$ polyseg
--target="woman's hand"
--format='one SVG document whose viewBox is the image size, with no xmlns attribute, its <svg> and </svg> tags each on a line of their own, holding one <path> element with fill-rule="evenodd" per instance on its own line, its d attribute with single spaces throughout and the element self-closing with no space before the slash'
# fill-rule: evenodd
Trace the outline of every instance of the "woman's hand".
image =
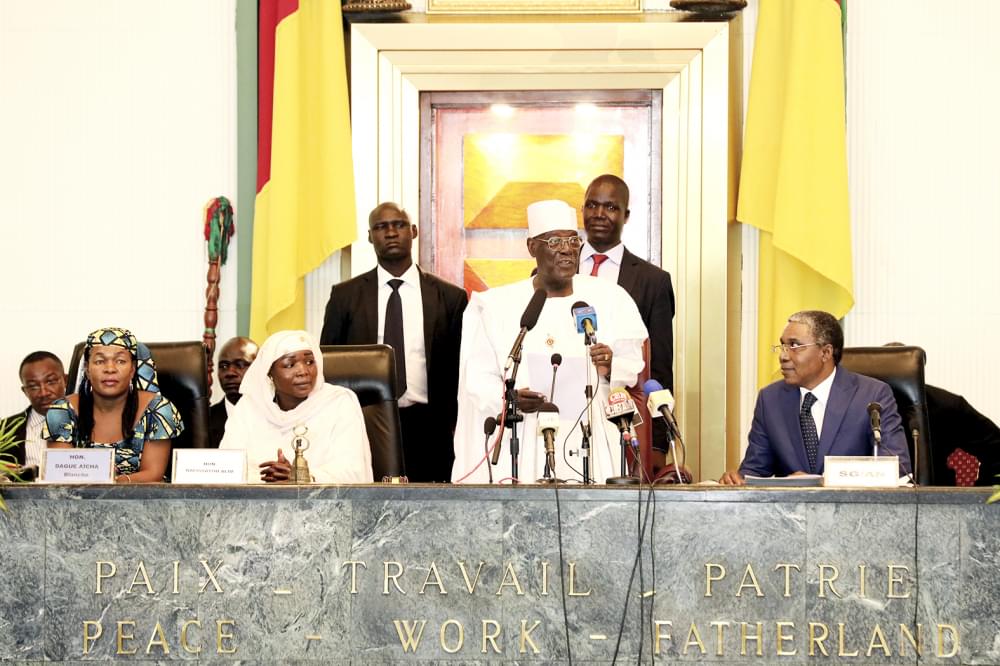
<svg viewBox="0 0 1000 666">
<path fill-rule="evenodd" d="M 265 462 L 259 465 L 260 469 L 261 480 L 267 483 L 281 482 L 288 481 L 291 477 L 291 463 L 285 458 L 280 447 L 277 451 L 277 460 Z"/>
</svg>

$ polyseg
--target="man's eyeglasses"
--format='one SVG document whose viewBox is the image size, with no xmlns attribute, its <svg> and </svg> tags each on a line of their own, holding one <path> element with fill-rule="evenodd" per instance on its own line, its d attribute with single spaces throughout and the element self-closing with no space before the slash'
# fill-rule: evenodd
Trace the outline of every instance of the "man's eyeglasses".
<svg viewBox="0 0 1000 666">
<path fill-rule="evenodd" d="M 548 246 L 549 250 L 553 251 L 557 251 L 568 248 L 574 250 L 578 250 L 582 247 L 583 243 L 582 239 L 578 236 L 573 236 L 571 237 L 554 237 L 544 240 L 536 239 Z"/>
<path fill-rule="evenodd" d="M 772 352 L 778 353 L 783 351 L 787 353 L 794 353 L 811 346 L 819 346 L 820 343 L 815 342 L 813 343 L 789 343 L 791 344 L 782 343 L 772 346 Z"/>
<path fill-rule="evenodd" d="M 50 390 L 53 390 L 58 387 L 61 381 L 62 380 L 54 378 L 44 380 L 42 384 L 30 383 L 22 387 L 24 391 L 30 394 L 36 394 L 40 393 L 43 387 Z"/>
</svg>

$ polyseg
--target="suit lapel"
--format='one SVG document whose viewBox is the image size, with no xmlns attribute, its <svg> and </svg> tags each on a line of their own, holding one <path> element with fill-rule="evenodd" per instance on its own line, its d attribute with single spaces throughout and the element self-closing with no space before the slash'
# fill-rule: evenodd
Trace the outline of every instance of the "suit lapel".
<svg viewBox="0 0 1000 666">
<path fill-rule="evenodd" d="M 785 384 L 781 396 L 782 404 L 779 412 L 783 415 L 783 420 L 788 433 L 788 437 L 799 463 L 798 468 L 804 471 L 809 471 L 808 457 L 805 450 L 799 417 L 801 401 L 801 394 L 799 388 Z"/>
<path fill-rule="evenodd" d="M 360 339 L 365 340 L 370 340 L 372 344 L 378 342 L 378 290 L 377 269 L 374 269 L 363 275 L 363 281 L 361 299 L 361 313 L 362 327 Z"/>
<path fill-rule="evenodd" d="M 631 294 L 634 290 L 638 277 L 637 265 L 638 265 L 637 257 L 624 248 L 621 267 L 619 271 L 618 284 L 626 291 Z"/>
<path fill-rule="evenodd" d="M 436 315 L 439 310 L 437 302 L 437 293 L 429 279 L 418 266 L 418 271 L 420 278 L 420 287 L 423 317 L 425 353 L 425 368 L 431 368 L 434 334 L 434 323 L 436 319 Z"/>
<path fill-rule="evenodd" d="M 849 371 L 838 367 L 830 393 L 827 406 L 824 413 L 822 431 L 819 444 L 819 460 L 829 454 L 845 416 L 849 405 L 857 389 L 857 379 Z"/>
</svg>

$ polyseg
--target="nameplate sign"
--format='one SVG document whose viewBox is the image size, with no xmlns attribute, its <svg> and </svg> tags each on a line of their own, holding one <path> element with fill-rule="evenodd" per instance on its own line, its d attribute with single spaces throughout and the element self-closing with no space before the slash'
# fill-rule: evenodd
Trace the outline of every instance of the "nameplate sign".
<svg viewBox="0 0 1000 666">
<path fill-rule="evenodd" d="M 880 488 L 897 487 L 899 483 L 899 465 L 897 456 L 826 456 L 824 462 L 824 486 L 829 487 L 851 487 Z"/>
<path fill-rule="evenodd" d="M 246 452 L 242 449 L 174 449 L 173 454 L 172 478 L 174 484 L 246 484 Z"/>
<path fill-rule="evenodd" d="M 44 450 L 41 471 L 41 481 L 49 483 L 83 484 L 103 484 L 114 483 L 116 470 L 114 464 L 114 448 L 101 448 L 84 448 L 60 449 L 48 448 Z"/>
</svg>

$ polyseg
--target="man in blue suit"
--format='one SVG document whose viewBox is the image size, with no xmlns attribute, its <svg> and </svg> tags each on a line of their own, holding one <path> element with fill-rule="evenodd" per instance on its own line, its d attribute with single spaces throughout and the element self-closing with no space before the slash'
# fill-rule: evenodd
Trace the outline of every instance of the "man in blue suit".
<svg viewBox="0 0 1000 666">
<path fill-rule="evenodd" d="M 745 476 L 786 476 L 805 473 L 823 474 L 825 455 L 872 455 L 874 440 L 867 406 L 875 401 L 881 405 L 882 444 L 879 455 L 898 456 L 901 477 L 910 473 L 910 459 L 901 419 L 890 387 L 881 381 L 851 372 L 839 366 L 843 349 L 843 331 L 835 317 L 823 311 L 803 311 L 790 316 L 777 347 L 783 380 L 770 384 L 759 392 L 745 456 L 738 470 L 725 472 L 719 482 L 728 485 L 743 485 Z"/>
</svg>

